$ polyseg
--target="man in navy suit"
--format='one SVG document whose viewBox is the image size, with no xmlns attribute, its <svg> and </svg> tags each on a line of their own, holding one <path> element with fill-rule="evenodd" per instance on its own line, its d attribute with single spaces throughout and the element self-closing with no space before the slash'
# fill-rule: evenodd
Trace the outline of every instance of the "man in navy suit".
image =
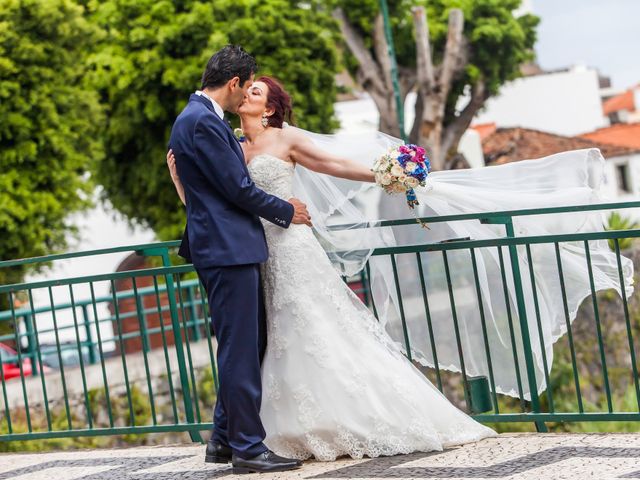
<svg viewBox="0 0 640 480">
<path fill-rule="evenodd" d="M 214 431 L 208 443 L 205 461 L 223 463 L 232 462 L 235 473 L 291 470 L 302 465 L 295 460 L 281 457 L 268 450 L 264 444 L 265 432 L 259 416 L 262 391 L 261 386 L 260 363 L 266 344 L 266 325 L 261 285 L 259 264 L 267 260 L 268 250 L 259 216 L 285 229 L 292 223 L 310 224 L 310 218 L 305 205 L 296 199 L 286 201 L 266 193 L 255 186 L 249 175 L 242 150 L 230 127 L 223 118 L 223 111 L 235 113 L 246 97 L 257 67 L 254 59 L 240 47 L 228 45 L 210 58 L 202 78 L 202 89 L 191 95 L 188 104 L 175 121 L 170 138 L 170 147 L 175 154 L 177 171 L 184 188 L 187 214 L 187 225 L 180 253 L 191 260 L 207 291 L 213 326 L 218 344 L 217 356 L 219 379 L 219 389 L 214 414 Z"/>
</svg>

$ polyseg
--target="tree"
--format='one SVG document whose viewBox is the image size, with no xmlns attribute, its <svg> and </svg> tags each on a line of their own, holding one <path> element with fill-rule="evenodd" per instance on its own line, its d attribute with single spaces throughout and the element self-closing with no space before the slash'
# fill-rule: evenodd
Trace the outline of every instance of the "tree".
<svg viewBox="0 0 640 480">
<path fill-rule="evenodd" d="M 102 118 L 97 95 L 83 85 L 85 51 L 97 40 L 97 31 L 83 18 L 83 9 L 70 0 L 0 0 L 0 258 L 4 260 L 43 255 L 62 250 L 66 247 L 68 234 L 72 229 L 67 220 L 69 214 L 89 206 L 89 193 L 93 190 L 86 174 L 91 162 L 100 158 L 101 147 L 96 135 Z M 22 268 L 0 269 L 0 284 L 19 282 L 26 270 Z M 6 299 L 0 299 L 0 310 L 7 308 Z"/>
<path fill-rule="evenodd" d="M 166 168 L 165 155 L 171 126 L 192 92 L 200 86 L 200 77 L 208 59 L 216 50 L 228 43 L 241 44 L 257 58 L 261 74 L 272 74 L 281 80 L 294 99 L 294 110 L 300 127 L 323 132 L 334 128 L 333 107 L 336 91 L 334 76 L 338 67 L 337 49 L 338 28 L 330 13 L 320 8 L 322 2 L 309 1 L 302 7 L 292 0 L 185 0 L 108 0 L 90 4 L 93 10 L 91 18 L 107 33 L 103 44 L 92 58 L 92 81 L 101 92 L 108 116 L 105 131 L 106 156 L 97 169 L 97 180 L 103 185 L 105 197 L 131 220 L 150 226 L 163 239 L 177 239 L 184 226 L 184 210 L 177 197 Z"/>
<path fill-rule="evenodd" d="M 521 0 L 391 0 L 389 4 L 402 98 L 412 90 L 416 90 L 415 121 L 409 137 L 410 141 L 428 146 L 431 152 L 432 165 L 436 170 L 451 167 L 460 138 L 487 99 L 498 92 L 500 85 L 520 75 L 520 66 L 533 58 L 532 48 L 535 42 L 535 29 L 539 18 L 529 14 L 516 17 L 514 11 L 520 6 Z M 334 14 L 340 25 L 346 47 L 353 57 L 351 65 L 357 81 L 372 97 L 380 113 L 380 130 L 400 137 L 391 81 L 391 68 L 378 0 L 336 0 Z M 460 108 L 462 98 L 467 98 L 466 104 Z"/>
</svg>

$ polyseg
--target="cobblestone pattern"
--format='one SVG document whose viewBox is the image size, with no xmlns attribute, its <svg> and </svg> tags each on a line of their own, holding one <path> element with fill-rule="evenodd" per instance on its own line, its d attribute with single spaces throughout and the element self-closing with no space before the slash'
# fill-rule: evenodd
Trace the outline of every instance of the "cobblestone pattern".
<svg viewBox="0 0 640 480">
<path fill-rule="evenodd" d="M 274 474 L 233 475 L 230 466 L 207 464 L 203 462 L 204 446 L 191 444 L 167 447 L 139 447 L 130 449 L 59 452 L 36 454 L 0 454 L 0 480 L 170 480 L 190 479 L 197 480 L 241 478 L 247 480 L 258 478 L 266 480 L 297 479 L 342 479 L 346 478 L 369 479 L 500 479 L 513 480 L 536 479 L 578 479 L 583 480 L 640 479 L 640 434 L 566 434 L 505 434 L 473 444 L 437 452 L 358 460 L 344 459 L 334 462 L 307 462 L 300 470 Z"/>
</svg>

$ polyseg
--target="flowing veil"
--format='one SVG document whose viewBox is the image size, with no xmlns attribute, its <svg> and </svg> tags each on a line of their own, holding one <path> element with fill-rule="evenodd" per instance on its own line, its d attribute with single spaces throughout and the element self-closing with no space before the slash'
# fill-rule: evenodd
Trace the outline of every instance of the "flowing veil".
<svg viewBox="0 0 640 480">
<path fill-rule="evenodd" d="M 388 197 L 378 186 L 335 178 L 309 171 L 298 165 L 294 179 L 293 193 L 308 205 L 317 237 L 340 272 L 346 275 L 356 274 L 369 260 L 373 300 L 380 320 L 391 337 L 401 345 L 405 342 L 392 266 L 389 256 L 370 256 L 374 248 L 432 243 L 451 238 L 468 237 L 477 240 L 505 237 L 504 226 L 483 224 L 476 220 L 432 223 L 427 231 L 417 224 L 395 227 L 378 227 L 380 220 L 408 218 L 411 214 L 402 195 Z M 420 203 L 416 212 L 420 217 L 602 203 L 600 192 L 604 176 L 604 159 L 597 148 L 560 153 L 540 159 L 474 169 L 434 172 L 428 178 L 426 187 L 415 189 Z M 454 250 L 447 253 L 465 368 L 468 376 L 489 375 L 480 314 L 483 310 L 496 392 L 530 399 L 527 381 L 518 387 L 514 356 L 520 359 L 518 366 L 521 379 L 527 376 L 517 314 L 515 289 L 510 274 L 503 279 L 501 264 L 508 273 L 511 267 L 507 249 L 477 248 L 475 254 L 482 304 L 478 300 L 470 250 Z M 413 359 L 433 368 L 435 355 L 440 368 L 458 372 L 461 368 L 457 342 L 451 319 L 452 312 L 442 252 L 421 252 L 420 256 L 428 298 L 435 352 L 431 345 L 415 253 L 396 256 L 405 319 L 410 336 Z M 551 368 L 554 342 L 566 332 L 565 310 L 559 280 L 555 245 L 551 243 L 530 245 L 530 258 L 523 245 L 517 249 L 539 393 L 546 387 L 542 352 Z M 400 145 L 402 141 L 378 132 L 369 133 L 325 135 L 305 132 L 318 147 L 332 153 L 357 160 L 368 166 L 391 146 Z M 513 217 L 516 236 L 524 236 L 603 231 L 604 217 L 600 212 L 573 212 L 560 214 Z M 564 275 L 569 321 L 573 321 L 582 302 L 591 292 L 586 252 L 583 242 L 563 242 L 558 245 Z M 613 289 L 629 297 L 633 291 L 633 263 L 622 256 L 624 287 L 620 287 L 616 256 L 605 241 L 588 241 L 595 291 Z M 510 315 L 515 333 L 515 349 L 509 326 Z M 534 287 L 539 305 L 534 306 Z M 531 283 L 529 258 L 534 279 Z"/>
</svg>

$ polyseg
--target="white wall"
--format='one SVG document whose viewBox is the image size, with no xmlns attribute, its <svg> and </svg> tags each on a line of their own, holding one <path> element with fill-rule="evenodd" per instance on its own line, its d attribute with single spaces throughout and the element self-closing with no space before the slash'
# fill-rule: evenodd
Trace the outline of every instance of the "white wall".
<svg viewBox="0 0 640 480">
<path fill-rule="evenodd" d="M 567 72 L 552 73 L 521 78 L 507 84 L 502 87 L 498 96 L 488 100 L 484 110 L 475 119 L 475 123 L 486 123 L 495 122 L 498 127 L 523 127 L 570 136 L 592 131 L 607 125 L 602 110 L 597 71 L 582 67 L 576 67 Z"/>
</svg>

